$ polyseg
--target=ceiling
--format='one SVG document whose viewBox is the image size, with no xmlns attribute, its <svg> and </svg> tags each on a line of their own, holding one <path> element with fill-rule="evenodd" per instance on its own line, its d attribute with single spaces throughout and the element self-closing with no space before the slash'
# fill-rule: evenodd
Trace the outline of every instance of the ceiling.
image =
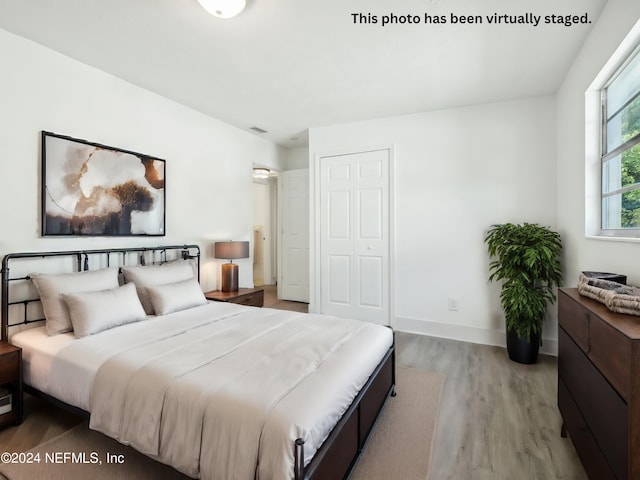
<svg viewBox="0 0 640 480">
<path fill-rule="evenodd" d="M 208 15 L 195 0 L 0 0 L 0 28 L 27 38 L 170 99 L 248 131 L 254 126 L 268 131 L 260 136 L 289 147 L 306 145 L 309 127 L 555 93 L 592 25 L 543 24 L 545 15 L 588 15 L 594 23 L 607 0 L 323 0 L 249 0 L 247 9 L 236 18 L 224 20 Z M 493 13 L 516 15 L 534 14 L 544 17 L 538 26 L 523 24 L 489 25 L 485 16 Z M 392 13 L 398 16 L 415 15 L 419 23 L 382 25 L 382 17 Z M 452 24 L 450 15 L 483 15 L 483 24 Z M 425 15 L 446 17 L 447 24 L 425 23 Z M 360 12 L 364 18 L 378 17 L 377 24 L 358 21 Z"/>
</svg>

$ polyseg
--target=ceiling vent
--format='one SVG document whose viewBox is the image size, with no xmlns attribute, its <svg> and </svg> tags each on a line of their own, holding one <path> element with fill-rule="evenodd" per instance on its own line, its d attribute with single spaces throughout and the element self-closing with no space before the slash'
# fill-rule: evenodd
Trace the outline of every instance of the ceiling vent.
<svg viewBox="0 0 640 480">
<path fill-rule="evenodd" d="M 250 130 L 253 130 L 254 132 L 262 134 L 267 133 L 267 131 L 263 129 L 256 126 L 252 126 L 251 128 L 250 126 Z"/>
</svg>

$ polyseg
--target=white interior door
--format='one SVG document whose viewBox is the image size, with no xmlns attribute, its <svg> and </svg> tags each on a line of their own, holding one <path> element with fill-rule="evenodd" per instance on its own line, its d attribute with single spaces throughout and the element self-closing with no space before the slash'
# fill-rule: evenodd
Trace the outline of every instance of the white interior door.
<svg viewBox="0 0 640 480">
<path fill-rule="evenodd" d="M 281 280 L 278 284 L 278 295 L 281 299 L 305 302 L 309 302 L 309 175 L 308 169 L 283 171 L 280 177 L 281 193 L 280 197 L 282 228 L 282 247 Z"/>
<path fill-rule="evenodd" d="M 321 280 L 320 303 L 322 313 L 366 320 L 385 325 L 390 325 L 389 278 L 390 232 L 389 177 L 390 151 L 386 149 L 341 155 L 322 157 L 320 161 L 320 243 Z"/>
</svg>

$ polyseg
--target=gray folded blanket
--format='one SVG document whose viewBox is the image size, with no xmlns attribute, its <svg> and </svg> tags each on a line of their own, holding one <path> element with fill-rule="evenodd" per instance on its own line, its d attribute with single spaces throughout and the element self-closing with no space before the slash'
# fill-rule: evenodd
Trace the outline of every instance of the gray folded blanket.
<svg viewBox="0 0 640 480">
<path fill-rule="evenodd" d="M 589 277 L 581 273 L 578 280 L 578 292 L 582 295 L 593 299 L 603 304 L 610 310 L 615 312 L 640 316 L 640 288 L 611 281 L 599 278 Z"/>
</svg>

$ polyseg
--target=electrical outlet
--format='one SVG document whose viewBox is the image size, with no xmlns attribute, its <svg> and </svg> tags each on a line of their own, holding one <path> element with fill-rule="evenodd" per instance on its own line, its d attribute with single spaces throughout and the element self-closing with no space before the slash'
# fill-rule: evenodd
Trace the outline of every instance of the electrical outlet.
<svg viewBox="0 0 640 480">
<path fill-rule="evenodd" d="M 456 297 L 449 297 L 448 302 L 448 307 L 450 311 L 458 311 L 459 309 L 459 299 Z"/>
</svg>

